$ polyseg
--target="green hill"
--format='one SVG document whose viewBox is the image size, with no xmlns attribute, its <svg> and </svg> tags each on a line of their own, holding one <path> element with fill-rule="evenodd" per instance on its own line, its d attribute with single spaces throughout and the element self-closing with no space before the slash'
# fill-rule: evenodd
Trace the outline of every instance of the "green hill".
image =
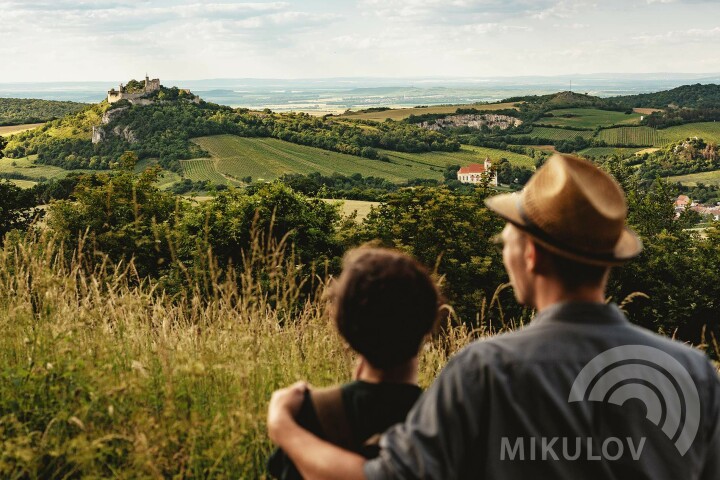
<svg viewBox="0 0 720 480">
<path fill-rule="evenodd" d="M 720 107 L 720 85 L 714 84 L 695 84 L 693 85 L 685 85 L 669 90 L 657 92 L 634 95 L 612 97 L 607 99 L 607 101 L 629 108 L 658 108 L 663 109 L 672 106 L 680 108 L 716 108 Z"/>
<path fill-rule="evenodd" d="M 67 101 L 57 101 L 34 99 L 0 98 L 0 126 L 27 124 L 43 122 L 63 117 L 69 114 L 77 112 L 87 107 L 87 104 Z"/>
<path fill-rule="evenodd" d="M 235 109 L 202 101 L 192 96 L 171 98 L 162 92 L 178 90 L 161 88 L 160 94 L 150 99 L 150 105 L 129 104 L 125 99 L 111 105 L 105 102 L 88 107 L 79 112 L 51 122 L 40 128 L 12 136 L 4 152 L 8 157 L 18 158 L 36 154 L 38 163 L 57 166 L 68 169 L 86 168 L 107 169 L 124 151 L 134 150 L 140 159 L 156 158 L 163 168 L 179 172 L 181 168 L 179 160 L 196 158 L 206 154 L 190 138 L 221 134 L 231 134 L 248 137 L 272 137 L 299 144 L 371 159 L 379 158 L 378 149 L 406 152 L 455 151 L 459 149 L 459 143 L 441 133 L 400 122 L 377 124 L 360 121 L 313 117 L 302 113 L 275 114 L 271 112 L 252 112 L 245 109 Z"/>
</svg>

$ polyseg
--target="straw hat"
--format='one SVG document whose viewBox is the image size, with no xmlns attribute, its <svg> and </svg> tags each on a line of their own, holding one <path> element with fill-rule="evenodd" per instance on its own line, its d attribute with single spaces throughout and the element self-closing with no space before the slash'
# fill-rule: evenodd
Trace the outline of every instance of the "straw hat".
<svg viewBox="0 0 720 480">
<path fill-rule="evenodd" d="M 536 172 L 521 192 L 490 197 L 485 202 L 487 207 L 531 236 L 539 244 L 558 255 L 583 263 L 598 265 L 619 265 L 638 255 L 642 249 L 642 243 L 636 234 L 625 226 L 627 207 L 623 191 L 613 178 L 587 161 L 571 155 L 555 154 Z"/>
</svg>

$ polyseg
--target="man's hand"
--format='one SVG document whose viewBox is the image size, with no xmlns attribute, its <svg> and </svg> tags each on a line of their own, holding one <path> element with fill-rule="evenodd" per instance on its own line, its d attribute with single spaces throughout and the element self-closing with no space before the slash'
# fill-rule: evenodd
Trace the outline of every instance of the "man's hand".
<svg viewBox="0 0 720 480">
<path fill-rule="evenodd" d="M 301 406 L 308 386 L 305 382 L 300 381 L 286 388 L 278 390 L 273 393 L 269 404 L 267 420 L 268 436 L 272 442 L 280 446 L 280 441 L 287 426 L 295 424 L 294 418 Z"/>
</svg>

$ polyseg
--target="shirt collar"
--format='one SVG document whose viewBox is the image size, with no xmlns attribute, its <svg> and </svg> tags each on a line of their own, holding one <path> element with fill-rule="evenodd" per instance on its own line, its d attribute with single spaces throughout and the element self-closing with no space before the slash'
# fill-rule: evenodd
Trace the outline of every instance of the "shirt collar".
<svg viewBox="0 0 720 480">
<path fill-rule="evenodd" d="M 627 322 L 625 315 L 616 304 L 612 303 L 606 304 L 602 303 L 580 302 L 562 302 L 551 305 L 535 316 L 530 324 L 542 324 L 554 322 L 572 322 L 578 324 L 617 324 Z"/>
</svg>

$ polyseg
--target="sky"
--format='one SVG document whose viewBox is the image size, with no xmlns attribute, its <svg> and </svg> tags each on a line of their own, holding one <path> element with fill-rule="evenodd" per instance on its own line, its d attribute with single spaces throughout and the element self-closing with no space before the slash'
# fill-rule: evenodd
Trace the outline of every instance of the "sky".
<svg viewBox="0 0 720 480">
<path fill-rule="evenodd" d="M 178 79 L 247 78 L 430 77 L 458 78 L 602 73 L 607 72 L 639 73 L 662 72 L 693 73 L 720 73 L 720 0 L 707 0 L 306 0 L 240 2 L 217 0 L 166 1 L 96 0 L 0 1 L 0 82 L 81 81 L 117 81 L 144 76 Z"/>
</svg>

